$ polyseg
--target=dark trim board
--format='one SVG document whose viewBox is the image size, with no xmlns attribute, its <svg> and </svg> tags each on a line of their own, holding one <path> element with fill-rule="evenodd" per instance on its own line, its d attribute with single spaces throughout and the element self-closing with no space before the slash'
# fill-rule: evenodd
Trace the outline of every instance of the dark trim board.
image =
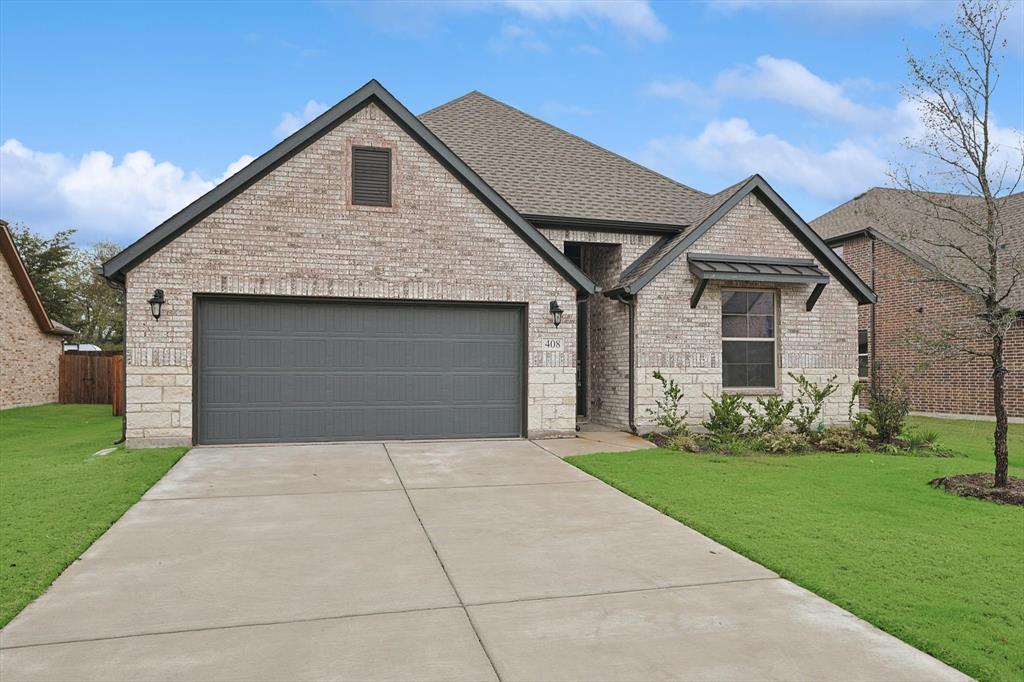
<svg viewBox="0 0 1024 682">
<path fill-rule="evenodd" d="M 456 177 L 558 272 L 579 290 L 592 294 L 598 290 L 596 284 L 573 264 L 460 158 L 453 152 L 416 117 L 374 79 L 296 132 L 106 262 L 103 266 L 103 275 L 109 279 L 123 282 L 127 272 L 215 210 L 370 103 L 374 103 Z"/>
<path fill-rule="evenodd" d="M 524 302 L 468 301 L 400 299 L 386 299 L 276 295 L 268 295 L 204 293 L 193 293 L 192 322 L 192 417 L 191 440 L 194 445 L 206 444 L 199 438 L 201 417 L 199 394 L 200 389 L 201 357 L 199 351 L 201 335 L 200 307 L 202 303 L 210 301 L 238 301 L 316 303 L 376 306 L 406 306 L 448 308 L 457 307 L 479 309 L 497 309 L 518 310 L 520 319 L 521 375 L 520 417 L 519 436 L 524 438 L 528 436 L 529 371 L 529 304 Z M 445 438 L 480 438 L 480 435 L 466 436 L 445 436 Z"/>
<path fill-rule="evenodd" d="M 572 217 L 529 214 L 524 214 L 524 218 L 536 227 L 541 228 L 547 228 L 588 231 L 617 232 L 628 232 L 646 234 L 667 234 L 674 235 L 685 229 L 686 225 L 674 225 L 668 224 Z"/>
</svg>

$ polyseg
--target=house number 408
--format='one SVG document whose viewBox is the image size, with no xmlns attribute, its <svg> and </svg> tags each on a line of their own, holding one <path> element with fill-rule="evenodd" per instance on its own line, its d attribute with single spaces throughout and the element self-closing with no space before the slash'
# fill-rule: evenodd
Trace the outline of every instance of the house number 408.
<svg viewBox="0 0 1024 682">
<path fill-rule="evenodd" d="M 548 338 L 543 340 L 543 346 L 545 350 L 556 351 L 561 351 L 563 348 L 563 340 L 556 338 Z"/>
</svg>

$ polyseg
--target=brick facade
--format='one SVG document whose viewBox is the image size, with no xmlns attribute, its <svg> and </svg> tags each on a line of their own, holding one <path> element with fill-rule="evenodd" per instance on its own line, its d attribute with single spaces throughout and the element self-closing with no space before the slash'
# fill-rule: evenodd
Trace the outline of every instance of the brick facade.
<svg viewBox="0 0 1024 682">
<path fill-rule="evenodd" d="M 714 283 L 708 285 L 696 310 L 688 305 L 695 283 L 683 253 L 639 293 L 637 307 L 636 362 L 636 421 L 640 431 L 651 429 L 654 420 L 646 411 L 655 407 L 654 402 L 662 387 L 651 375 L 657 369 L 682 384 L 685 404 L 693 424 L 705 419 L 710 411 L 708 396 L 717 397 L 722 391 L 721 287 Z M 833 277 L 811 313 L 804 308 L 813 285 L 743 283 L 735 288 L 765 288 L 777 291 L 777 392 L 788 399 L 795 397 L 795 383 L 786 373 L 802 374 L 821 384 L 835 373 L 841 389 L 826 402 L 825 419 L 828 423 L 848 422 L 847 411 L 853 385 L 857 379 L 856 349 L 857 300 Z M 748 195 L 690 248 L 689 252 L 760 256 L 810 258 L 810 254 L 754 194 Z"/>
<path fill-rule="evenodd" d="M 56 402 L 58 398 L 59 382 L 59 363 L 63 345 L 62 337 L 43 332 L 33 315 L 11 270 L 4 262 L 0 267 L 0 344 L 2 355 L 0 370 L 0 409 Z"/>
<path fill-rule="evenodd" d="M 859 329 L 867 330 L 870 339 L 872 308 L 875 316 L 876 349 L 870 349 L 886 372 L 905 378 L 912 409 L 919 412 L 965 415 L 993 416 L 991 366 L 990 359 L 974 357 L 938 358 L 922 353 L 914 340 L 939 327 L 951 327 L 963 322 L 977 310 L 977 304 L 964 292 L 952 284 L 920 281 L 931 274 L 920 263 L 886 242 L 861 236 L 844 241 L 842 245 L 842 258 L 870 285 L 872 280 L 872 242 L 874 246 L 874 287 L 879 299 L 875 306 L 863 306 L 859 312 Z M 1009 371 L 1006 383 L 1007 410 L 1011 418 L 1024 419 L 1024 322 L 1018 322 L 1008 335 L 1005 344 L 1005 361 Z M 975 348 L 980 351 L 990 350 L 990 342 L 980 338 Z"/>
<path fill-rule="evenodd" d="M 575 427 L 575 289 L 381 109 L 370 103 L 212 213 L 134 268 L 127 274 L 127 434 L 130 447 L 186 443 L 192 440 L 192 329 L 194 293 L 222 293 L 352 298 L 525 303 L 528 307 L 528 366 L 527 418 L 529 435 L 570 435 Z M 350 205 L 348 162 L 352 145 L 389 146 L 393 152 L 394 207 L 376 208 Z M 152 319 L 146 301 L 156 287 L 165 290 L 167 302 L 160 320 Z M 559 300 L 568 313 L 556 330 L 547 311 L 550 300 Z M 544 351 L 542 342 L 553 337 L 562 339 L 562 352 Z"/>
</svg>

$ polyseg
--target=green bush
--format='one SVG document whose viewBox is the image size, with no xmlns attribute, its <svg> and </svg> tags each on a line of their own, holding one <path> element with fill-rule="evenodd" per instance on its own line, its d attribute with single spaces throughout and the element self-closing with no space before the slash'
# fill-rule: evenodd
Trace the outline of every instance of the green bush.
<svg viewBox="0 0 1024 682">
<path fill-rule="evenodd" d="M 809 438 L 812 434 L 815 422 L 819 423 L 819 430 L 824 428 L 823 422 L 818 422 L 823 412 L 825 400 L 840 388 L 836 382 L 837 375 L 832 375 L 822 387 L 806 378 L 803 374 L 796 375 L 789 371 L 789 376 L 798 383 L 797 410 L 797 416 L 789 416 L 789 421 L 793 423 L 799 433 Z"/>
<path fill-rule="evenodd" d="M 869 444 L 852 429 L 833 427 L 827 427 L 820 435 L 815 446 L 820 450 L 834 452 L 861 452 L 869 449 Z"/>
<path fill-rule="evenodd" d="M 936 448 L 938 437 L 938 433 L 934 431 L 919 432 L 913 428 L 908 428 L 902 435 L 902 439 L 906 447 L 911 450 L 927 450 Z"/>
<path fill-rule="evenodd" d="M 743 433 L 743 427 L 745 419 L 741 406 L 743 402 L 743 396 L 736 394 L 722 393 L 717 401 L 706 394 L 705 395 L 711 402 L 711 413 L 708 419 L 702 422 L 705 429 L 719 442 L 736 441 Z"/>
<path fill-rule="evenodd" d="M 902 379 L 898 376 L 888 377 L 884 376 L 880 363 L 876 363 L 872 370 L 872 378 L 869 388 L 869 422 L 876 432 L 878 441 L 885 444 L 894 443 L 896 439 L 904 430 L 904 423 L 910 408 L 909 400 L 906 396 Z"/>
<path fill-rule="evenodd" d="M 700 440 L 693 434 L 689 433 L 682 433 L 670 437 L 666 443 L 666 447 L 673 450 L 696 453 L 701 451 L 702 449 Z"/>
<path fill-rule="evenodd" d="M 656 400 L 657 410 L 647 409 L 647 413 L 655 418 L 655 423 L 667 430 L 670 436 L 680 436 L 688 433 L 686 422 L 688 411 L 680 413 L 679 406 L 683 396 L 683 390 L 674 379 L 666 379 L 659 369 L 653 372 L 653 377 L 661 383 L 662 389 L 662 398 Z"/>
<path fill-rule="evenodd" d="M 749 429 L 751 434 L 758 436 L 778 430 L 785 424 L 794 406 L 794 400 L 784 401 L 778 396 L 771 396 L 767 397 L 759 397 L 755 400 L 760 410 L 749 403 L 742 403 L 742 408 L 746 413 L 750 421 Z"/>
<path fill-rule="evenodd" d="M 800 433 L 780 429 L 762 435 L 753 442 L 758 450 L 775 454 L 799 453 L 807 450 L 810 446 L 808 439 Z"/>
</svg>

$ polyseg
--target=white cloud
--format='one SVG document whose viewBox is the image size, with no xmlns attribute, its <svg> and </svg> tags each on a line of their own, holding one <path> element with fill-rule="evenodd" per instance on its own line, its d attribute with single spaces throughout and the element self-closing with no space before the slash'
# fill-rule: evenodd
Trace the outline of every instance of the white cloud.
<svg viewBox="0 0 1024 682">
<path fill-rule="evenodd" d="M 856 126 L 875 126 L 885 124 L 888 117 L 888 112 L 859 105 L 851 100 L 840 85 L 831 83 L 814 74 L 799 62 L 763 55 L 756 59 L 754 65 L 745 65 L 722 73 L 715 79 L 715 91 L 722 95 L 744 98 L 778 101 L 812 113 L 820 117 L 837 120 Z"/>
<path fill-rule="evenodd" d="M 489 45 L 491 50 L 498 52 L 514 49 L 522 49 L 535 52 L 548 52 L 550 48 L 532 29 L 515 24 L 506 24 L 497 36 L 491 38 Z"/>
<path fill-rule="evenodd" d="M 869 144 L 846 139 L 823 151 L 798 146 L 773 134 L 762 134 L 755 131 L 746 119 L 731 118 L 726 120 L 712 120 L 697 137 L 673 136 L 652 140 L 648 145 L 645 156 L 650 164 L 671 173 L 690 167 L 738 180 L 750 174 L 759 173 L 769 181 L 794 186 L 816 197 L 833 201 L 847 199 L 869 187 L 884 182 L 888 165 Z"/>
<path fill-rule="evenodd" d="M 281 121 L 275 129 L 274 134 L 277 139 L 283 139 L 294 133 L 318 116 L 326 111 L 329 107 L 315 100 L 311 99 L 305 105 L 301 112 L 286 112 L 282 114 Z"/>
<path fill-rule="evenodd" d="M 75 227 L 80 231 L 79 238 L 86 242 L 107 239 L 127 243 L 157 225 L 251 161 L 252 156 L 244 156 L 230 165 L 224 175 L 217 179 L 206 179 L 196 172 L 188 172 L 169 162 L 157 162 L 149 152 L 141 150 L 126 154 L 117 162 L 109 152 L 91 151 L 75 161 L 61 154 L 31 150 L 16 139 L 7 139 L 0 147 L 0 214 L 12 221 L 25 222 L 35 229 L 46 232 Z"/>
<path fill-rule="evenodd" d="M 502 4 L 514 9 L 528 17 L 537 20 L 569 20 L 576 19 L 605 21 L 630 36 L 656 41 L 662 40 L 668 36 L 668 30 L 657 17 L 647 0 L 621 0 L 614 2 L 603 0 L 503 0 Z"/>
</svg>

